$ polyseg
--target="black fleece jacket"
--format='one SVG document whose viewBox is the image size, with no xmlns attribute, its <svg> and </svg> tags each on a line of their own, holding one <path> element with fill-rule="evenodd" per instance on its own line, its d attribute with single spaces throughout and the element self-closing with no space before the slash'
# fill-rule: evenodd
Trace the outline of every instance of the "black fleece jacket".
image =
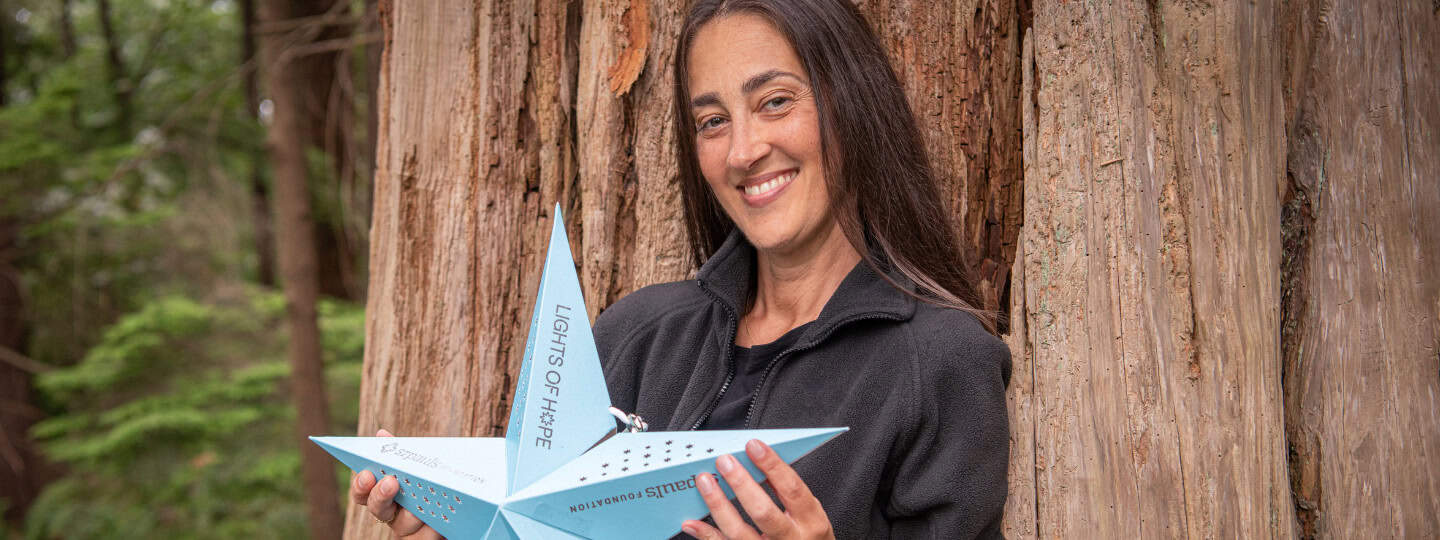
<svg viewBox="0 0 1440 540">
<path fill-rule="evenodd" d="M 1005 396 L 1011 365 L 1008 348 L 968 313 L 919 302 L 890 285 L 862 262 L 849 274 L 796 344 L 777 356 L 756 391 L 747 422 L 748 428 L 849 426 L 849 430 L 793 464 L 826 511 L 838 538 L 955 538 L 998 537 L 1007 490 L 1008 423 Z M 696 279 L 650 286 L 626 296 L 599 315 L 594 331 L 613 405 L 644 417 L 653 429 L 694 430 L 712 410 L 730 372 L 728 365 L 740 313 L 752 285 L 754 250 L 739 233 L 734 233 L 701 269 Z"/>
</svg>

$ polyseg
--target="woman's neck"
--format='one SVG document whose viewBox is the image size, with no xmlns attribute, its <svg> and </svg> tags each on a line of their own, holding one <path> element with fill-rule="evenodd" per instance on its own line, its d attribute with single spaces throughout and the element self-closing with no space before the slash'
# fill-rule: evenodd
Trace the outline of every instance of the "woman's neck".
<svg viewBox="0 0 1440 540">
<path fill-rule="evenodd" d="M 736 345 L 747 346 L 772 342 L 792 329 L 817 318 L 823 308 L 843 280 L 859 261 L 860 256 L 836 224 L 818 238 L 799 249 L 782 253 L 757 251 L 755 300 L 749 311 L 742 317 L 736 338 Z"/>
</svg>

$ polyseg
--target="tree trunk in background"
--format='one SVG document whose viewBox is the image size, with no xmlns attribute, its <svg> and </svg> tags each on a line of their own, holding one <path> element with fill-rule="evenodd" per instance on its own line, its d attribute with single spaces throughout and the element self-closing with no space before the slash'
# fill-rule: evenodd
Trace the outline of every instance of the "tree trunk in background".
<svg viewBox="0 0 1440 540">
<path fill-rule="evenodd" d="M 328 432 L 328 408 L 324 390 L 323 367 L 316 309 L 318 286 L 314 230 L 302 133 L 304 84 L 308 83 L 301 64 L 285 59 L 286 43 L 271 33 L 264 42 L 266 88 L 274 104 L 273 122 L 268 131 L 267 144 L 273 169 L 274 187 L 273 202 L 276 221 L 279 270 L 286 299 L 289 331 L 288 350 L 292 372 L 290 390 L 297 413 L 297 434 L 311 537 L 315 539 L 339 538 L 343 527 L 336 505 L 339 500 L 333 462 L 323 450 L 305 437 Z M 266 0 L 261 7 L 261 20 L 269 22 L 285 20 L 290 2 L 286 0 Z"/>
<path fill-rule="evenodd" d="M 275 286 L 275 260 L 274 233 L 270 211 L 269 189 L 261 165 L 266 160 L 256 157 L 250 178 L 252 215 L 252 223 L 257 259 L 257 283 L 269 287 Z M 256 9 L 254 0 L 241 0 L 239 4 L 242 24 L 241 47 L 241 59 L 246 105 L 250 114 L 258 120 L 260 103 L 259 94 L 260 59 L 257 55 L 256 38 Z"/>
<path fill-rule="evenodd" d="M 121 134 L 126 138 L 130 137 L 133 121 L 133 84 L 128 75 L 128 70 L 121 54 L 121 43 L 114 26 L 114 18 L 112 14 L 110 0 L 97 0 L 99 23 L 105 43 L 107 73 L 118 112 L 117 124 L 121 130 Z"/>
<path fill-rule="evenodd" d="M 58 20 L 60 39 L 62 47 L 62 54 L 64 59 L 68 59 L 74 56 L 77 50 L 77 44 L 71 10 L 72 10 L 72 0 L 61 0 L 59 16 Z"/>
<path fill-rule="evenodd" d="M 0 107 L 2 107 L 7 103 L 8 97 L 7 89 L 8 85 L 8 59 L 7 52 L 8 38 L 5 32 L 5 24 L 0 22 Z M 4 7 L 1 3 L 0 7 Z"/>
<path fill-rule="evenodd" d="M 1282 328 L 1287 424 L 1291 455 L 1291 481 L 1305 535 L 1349 539 L 1366 536 L 1433 537 L 1440 532 L 1440 435 L 1436 398 L 1440 388 L 1440 230 L 1440 44 L 1440 15 L 1429 2 L 1353 3 L 1306 2 L 1292 7 L 1291 48 L 1297 52 L 1291 75 L 1289 174 L 1285 205 L 1285 316 Z"/>
<path fill-rule="evenodd" d="M 969 0 L 947 6 L 909 0 L 865 0 L 859 5 L 888 47 L 919 119 L 990 305 L 1010 312 L 1012 459 L 1006 534 L 1013 537 L 1291 537 L 1301 533 L 1289 471 L 1312 471 L 1295 489 L 1302 500 L 1312 488 L 1327 521 L 1371 511 L 1382 517 L 1354 525 L 1423 535 L 1435 531 L 1433 452 L 1434 377 L 1438 268 L 1416 254 L 1436 252 L 1436 160 L 1435 15 L 1414 5 L 1378 19 L 1396 53 L 1336 45 L 1307 57 L 1319 31 L 1344 35 L 1345 15 L 1308 2 L 1116 6 L 1049 0 L 1033 5 L 1035 27 L 1022 54 L 1021 39 L 1032 19 L 1029 1 Z M 672 50 L 684 9 L 680 0 L 379 2 L 385 45 L 381 64 L 366 352 L 359 433 L 384 427 L 401 434 L 493 436 L 503 434 L 554 204 L 563 206 L 591 316 L 632 289 L 688 275 L 669 121 Z M 1302 157 L 1325 156 L 1382 165 L 1372 177 L 1295 174 Z M 1342 79 L 1391 98 L 1362 117 L 1381 127 L 1347 131 L 1362 94 L 1348 94 Z M 1315 460 L 1294 459 L 1285 437 L 1302 425 L 1320 450 Z M 386 538 L 389 534 L 352 507 L 348 538 Z M 1293 127 L 1306 110 L 1324 137 L 1308 151 Z M 1337 305 L 1339 291 L 1372 291 L 1364 303 Z M 1361 241 L 1371 246 L 1343 257 L 1325 251 Z M 1421 424 L 1433 431 L 1402 440 L 1399 429 Z M 1308 252 L 1290 249 L 1295 230 L 1306 233 Z M 1345 432 L 1358 418 L 1377 424 L 1371 432 Z M 1390 79 L 1339 71 L 1369 66 Z M 1343 191 L 1322 189 L 1319 180 L 1352 183 Z M 1368 364 L 1348 359 L 1362 351 L 1380 353 Z M 1359 223 L 1366 210 L 1391 220 Z M 1295 307 L 1294 296 L 1324 299 Z"/>
<path fill-rule="evenodd" d="M 29 436 L 29 428 L 42 417 L 42 412 L 31 404 L 32 377 L 37 366 L 34 362 L 21 356 L 26 352 L 26 330 L 21 272 L 14 264 L 21 223 L 12 217 L 0 216 L 0 499 L 7 502 L 0 520 L 7 521 L 17 530 L 21 529 L 22 518 L 50 475 L 50 471 L 37 452 Z"/>
<path fill-rule="evenodd" d="M 353 16 L 350 2 L 339 0 L 296 0 L 289 3 L 289 17 L 295 20 L 307 20 L 299 41 L 308 45 L 327 45 L 329 50 L 309 52 L 293 59 L 299 66 L 303 140 L 308 147 L 325 153 L 329 175 L 311 180 L 311 188 L 317 195 L 313 203 L 323 203 L 330 211 L 315 229 L 321 293 L 333 297 L 357 300 L 364 297 L 364 273 L 357 253 L 356 238 L 345 229 L 349 212 L 360 212 L 365 209 L 350 208 L 347 188 L 359 183 L 354 162 L 360 153 L 354 131 L 355 107 L 353 94 L 349 90 L 359 82 L 349 71 L 351 50 L 341 45 L 351 36 L 357 17 Z M 369 183 L 364 181 L 364 189 L 369 190 Z"/>
</svg>

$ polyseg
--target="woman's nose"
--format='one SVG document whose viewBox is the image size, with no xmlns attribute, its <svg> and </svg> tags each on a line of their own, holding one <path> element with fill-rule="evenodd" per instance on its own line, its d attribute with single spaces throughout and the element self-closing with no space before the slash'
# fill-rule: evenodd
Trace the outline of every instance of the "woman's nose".
<svg viewBox="0 0 1440 540">
<path fill-rule="evenodd" d="M 748 171 L 762 158 L 769 153 L 771 148 L 762 132 L 753 123 L 736 121 L 732 125 L 732 138 L 727 163 L 731 168 L 741 171 Z"/>
</svg>

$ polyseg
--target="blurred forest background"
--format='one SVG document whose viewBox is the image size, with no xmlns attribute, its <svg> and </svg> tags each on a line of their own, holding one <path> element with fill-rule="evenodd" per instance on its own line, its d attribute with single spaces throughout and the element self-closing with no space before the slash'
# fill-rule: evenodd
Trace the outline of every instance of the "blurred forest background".
<svg viewBox="0 0 1440 540">
<path fill-rule="evenodd" d="M 295 1 L 263 24 L 254 0 L 0 0 L 0 436 L 0 538 L 82 538 L 303 537 L 307 533 L 294 400 L 297 385 L 316 385 L 328 399 L 325 433 L 354 432 L 364 335 L 365 262 L 374 142 L 374 91 L 378 57 L 374 2 Z M 276 227 L 273 171 L 264 133 L 277 108 L 265 82 L 269 67 L 259 53 L 266 42 L 275 45 L 271 59 L 301 68 L 298 141 L 313 228 L 313 255 L 321 298 L 317 309 L 323 380 L 291 380 L 286 298 L 277 284 L 277 244 L 304 228 Z M 335 472 L 325 507 L 338 523 L 343 471 L 328 459 L 323 466 Z"/>
</svg>

